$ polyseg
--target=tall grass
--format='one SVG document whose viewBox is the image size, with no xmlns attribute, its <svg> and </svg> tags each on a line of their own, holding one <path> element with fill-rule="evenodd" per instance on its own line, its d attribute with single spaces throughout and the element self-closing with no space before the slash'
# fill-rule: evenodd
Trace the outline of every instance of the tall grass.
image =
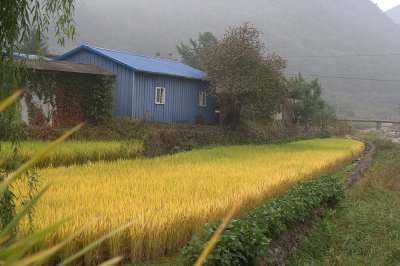
<svg viewBox="0 0 400 266">
<path fill-rule="evenodd" d="M 375 162 L 356 184 L 346 193 L 346 197 L 337 210 L 328 212 L 316 226 L 315 232 L 300 242 L 300 246 L 296 256 L 286 265 L 399 265 L 400 257 L 400 149 L 377 143 L 378 154 Z"/>
<path fill-rule="evenodd" d="M 136 218 L 136 222 L 127 233 L 113 237 L 108 243 L 87 256 L 85 262 L 92 265 L 94 258 L 122 253 L 133 261 L 140 261 L 163 255 L 184 245 L 193 234 L 202 230 L 204 225 L 224 216 L 235 202 L 241 201 L 244 207 L 238 211 L 239 215 L 258 206 L 266 200 L 293 187 L 297 182 L 317 177 L 332 171 L 348 163 L 360 154 L 363 149 L 363 143 L 351 140 L 331 139 L 329 140 L 310 140 L 281 145 L 249 146 L 234 146 L 200 150 L 152 159 L 140 159 L 132 161 L 120 161 L 109 163 L 98 163 L 77 167 L 40 170 L 41 184 L 54 183 L 36 209 L 36 218 L 33 225 L 37 229 L 43 228 L 64 217 L 73 217 L 70 222 L 50 238 L 43 241 L 42 246 L 49 246 L 95 218 L 100 216 L 100 221 L 96 226 L 62 250 L 61 256 L 69 256 L 77 247 L 82 246 L 113 228 Z M 23 192 L 24 186 L 18 188 Z"/>
<path fill-rule="evenodd" d="M 51 155 L 43 159 L 38 163 L 37 167 L 41 168 L 48 167 L 54 167 L 76 165 L 81 165 L 89 162 L 108 161 L 115 161 L 119 159 L 132 159 L 141 155 L 143 151 L 143 142 L 139 141 L 86 141 L 68 141 L 63 145 L 56 148 Z M 16 158 L 11 159 L 25 162 L 34 156 L 41 150 L 50 144 L 50 142 L 42 141 L 25 141 L 20 143 L 20 147 Z M 10 142 L 0 142 L 1 146 L 0 155 L 0 161 L 7 159 L 7 156 L 11 155 L 12 143 Z"/>
</svg>

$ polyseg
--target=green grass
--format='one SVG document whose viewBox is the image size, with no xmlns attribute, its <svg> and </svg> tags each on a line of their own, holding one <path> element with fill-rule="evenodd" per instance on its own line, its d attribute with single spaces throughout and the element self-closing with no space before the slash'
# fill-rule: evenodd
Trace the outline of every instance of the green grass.
<svg viewBox="0 0 400 266">
<path fill-rule="evenodd" d="M 347 193 L 346 198 L 337 210 L 327 211 L 325 218 L 317 224 L 315 232 L 308 238 L 303 239 L 296 257 L 290 261 L 287 265 L 399 265 L 400 257 L 400 149 L 388 149 L 385 145 L 386 149 L 381 150 L 374 165 L 358 183 Z"/>
<path fill-rule="evenodd" d="M 120 159 L 130 159 L 135 158 L 141 155 L 143 151 L 143 142 L 139 141 L 69 141 L 59 147 L 49 156 L 43 159 L 38 165 L 39 168 L 50 167 L 54 167 L 76 165 L 81 165 L 89 162 L 106 161 L 114 161 Z M 8 158 L 13 155 L 11 142 L 0 142 L 1 149 L 0 152 L 0 161 L 7 160 L 9 164 L 13 161 L 20 161 L 24 162 L 33 157 L 37 153 L 45 148 L 50 143 L 45 141 L 25 141 L 20 144 L 19 152 L 15 158 Z"/>
<path fill-rule="evenodd" d="M 177 252 L 177 253 L 154 260 L 147 262 L 132 264 L 125 265 L 128 266 L 173 266 L 183 266 L 185 265 L 184 261 L 179 252 Z"/>
<path fill-rule="evenodd" d="M 377 138 L 377 133 L 375 132 L 366 132 L 358 130 L 353 130 L 352 135 L 358 138 L 363 139 L 363 140 L 372 142 L 373 141 Z"/>
<path fill-rule="evenodd" d="M 353 122 L 352 124 L 353 128 L 357 129 L 357 130 L 374 129 L 376 128 L 376 123 L 357 122 Z"/>
</svg>

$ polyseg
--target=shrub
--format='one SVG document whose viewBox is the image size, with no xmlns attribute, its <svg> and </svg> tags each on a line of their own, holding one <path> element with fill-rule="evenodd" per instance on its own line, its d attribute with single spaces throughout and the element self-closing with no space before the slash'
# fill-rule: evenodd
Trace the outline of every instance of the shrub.
<svg viewBox="0 0 400 266">
<path fill-rule="evenodd" d="M 395 149 L 395 145 L 390 139 L 386 139 L 377 137 L 373 140 L 373 142 L 379 150 L 390 150 Z"/>
</svg>

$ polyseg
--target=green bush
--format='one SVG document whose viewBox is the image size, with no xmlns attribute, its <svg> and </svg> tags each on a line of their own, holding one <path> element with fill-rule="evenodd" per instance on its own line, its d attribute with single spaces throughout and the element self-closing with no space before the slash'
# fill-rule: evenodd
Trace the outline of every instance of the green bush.
<svg viewBox="0 0 400 266">
<path fill-rule="evenodd" d="M 260 257 L 268 257 L 268 247 L 270 242 L 278 237 L 295 223 L 304 221 L 315 216 L 314 210 L 319 207 L 324 203 L 328 203 L 334 205 L 342 196 L 342 179 L 336 175 L 330 175 L 314 180 L 304 182 L 298 185 L 292 190 L 275 199 L 268 202 L 263 206 L 248 214 L 245 219 L 239 220 L 237 219 L 230 222 L 215 248 L 208 258 L 206 264 L 209 265 L 253 265 L 256 259 Z M 192 264 L 206 245 L 208 241 L 214 233 L 218 226 L 217 224 L 214 225 L 207 225 L 203 232 L 192 238 L 182 251 L 183 256 L 188 264 Z"/>
</svg>

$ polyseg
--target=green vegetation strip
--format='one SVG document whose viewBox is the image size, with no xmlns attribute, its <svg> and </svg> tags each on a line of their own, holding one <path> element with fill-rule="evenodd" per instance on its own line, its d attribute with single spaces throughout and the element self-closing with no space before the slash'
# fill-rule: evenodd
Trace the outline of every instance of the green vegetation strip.
<svg viewBox="0 0 400 266">
<path fill-rule="evenodd" d="M 39 162 L 38 166 L 39 168 L 50 167 L 54 167 L 76 165 L 81 165 L 89 162 L 106 161 L 114 161 L 120 159 L 130 159 L 135 158 L 141 155 L 143 151 L 143 142 L 139 141 L 67 141 L 64 145 L 57 147 L 53 153 Z M 12 168 L 12 163 L 17 162 L 21 163 L 27 161 L 40 151 L 49 145 L 49 142 L 43 141 L 26 141 L 21 143 L 17 153 L 10 158 L 5 157 L 13 154 L 11 142 L 0 142 L 1 147 L 0 154 L 0 161 L 5 160 L 8 165 Z"/>
<path fill-rule="evenodd" d="M 296 223 L 302 222 L 315 216 L 315 209 L 326 203 L 334 205 L 343 196 L 342 186 L 347 174 L 354 167 L 347 167 L 331 175 L 325 176 L 315 180 L 303 182 L 287 193 L 275 199 L 268 202 L 263 206 L 250 213 L 242 220 L 237 219 L 230 222 L 216 247 L 207 260 L 207 265 L 253 265 L 258 258 L 268 258 L 268 247 L 272 240 L 276 239 Z M 190 242 L 186 245 L 182 252 L 186 264 L 192 264 L 196 259 L 207 243 L 215 231 L 218 225 L 207 225 L 202 233 L 192 238 Z"/>
<path fill-rule="evenodd" d="M 337 210 L 328 210 L 321 221 L 317 224 L 316 229 L 312 235 L 307 238 L 303 237 L 296 256 L 286 265 L 399 265 L 400 255 L 400 148 L 394 148 L 394 144 L 381 142 L 378 146 L 378 156 L 375 163 L 363 178 L 359 180 L 351 190 L 346 193 L 346 198 L 342 201 Z"/>
</svg>

